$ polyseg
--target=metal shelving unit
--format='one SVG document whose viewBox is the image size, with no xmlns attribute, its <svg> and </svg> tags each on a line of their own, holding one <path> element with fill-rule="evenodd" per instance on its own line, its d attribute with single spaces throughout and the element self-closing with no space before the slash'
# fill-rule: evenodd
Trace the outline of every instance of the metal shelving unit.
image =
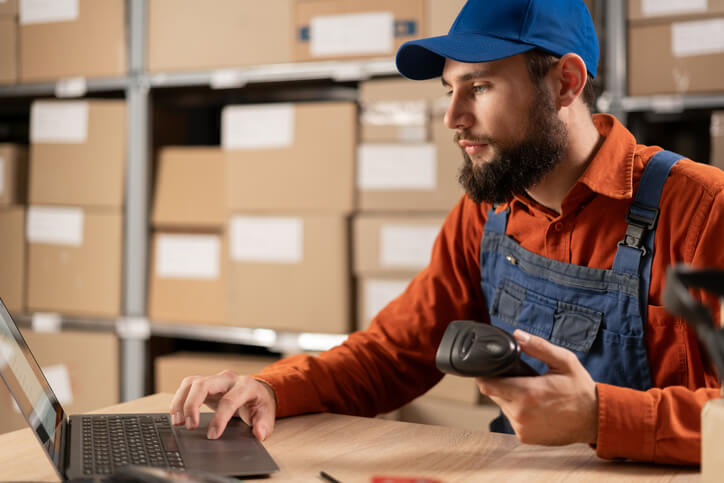
<svg viewBox="0 0 724 483">
<path fill-rule="evenodd" d="M 147 73 L 145 69 L 147 0 L 127 0 L 129 40 L 129 71 L 126 77 L 106 79 L 88 79 L 75 94 L 82 96 L 89 92 L 124 92 L 128 105 L 125 239 L 124 248 L 124 296 L 122 310 L 124 316 L 117 320 L 83 320 L 64 318 L 61 325 L 65 328 L 115 331 L 121 340 L 121 398 L 126 401 L 143 396 L 148 354 L 148 340 L 152 335 L 258 346 L 285 353 L 325 350 L 342 342 L 345 335 L 294 333 L 226 326 L 184 325 L 147 320 L 146 313 L 147 265 L 149 245 L 148 220 L 150 185 L 150 93 L 152 89 L 187 86 L 209 86 L 213 88 L 237 88 L 253 83 L 327 79 L 338 81 L 355 81 L 377 76 L 389 76 L 397 73 L 392 59 L 377 59 L 358 61 L 330 61 L 266 65 L 208 71 L 176 73 Z M 605 57 L 605 89 L 599 101 L 599 109 L 612 113 L 625 122 L 627 112 L 646 110 L 671 112 L 689 108 L 724 107 L 724 96 L 699 96 L 695 95 L 640 97 L 626 97 L 626 0 L 607 0 L 598 4 L 597 17 L 604 16 L 606 29 L 603 49 Z M 0 87 L 0 97 L 72 96 L 75 88 L 61 83 L 40 83 Z M 19 316 L 22 324 L 31 325 L 31 316 Z"/>
</svg>

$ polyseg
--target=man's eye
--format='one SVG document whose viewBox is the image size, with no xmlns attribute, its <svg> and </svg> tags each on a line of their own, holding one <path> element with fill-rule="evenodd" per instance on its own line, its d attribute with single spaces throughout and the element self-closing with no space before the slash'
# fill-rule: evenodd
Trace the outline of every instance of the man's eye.
<svg viewBox="0 0 724 483">
<path fill-rule="evenodd" d="M 490 87 L 487 85 L 475 85 L 474 87 L 473 85 L 473 90 L 477 93 L 481 93 L 486 91 Z"/>
</svg>

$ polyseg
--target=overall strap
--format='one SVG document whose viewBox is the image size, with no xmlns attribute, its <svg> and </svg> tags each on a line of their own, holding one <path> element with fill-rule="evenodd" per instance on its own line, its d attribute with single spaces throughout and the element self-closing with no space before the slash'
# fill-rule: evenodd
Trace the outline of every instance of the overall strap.
<svg viewBox="0 0 724 483">
<path fill-rule="evenodd" d="M 495 207 L 494 207 L 487 211 L 488 220 L 487 221 L 484 228 L 485 231 L 493 232 L 505 235 L 506 230 L 509 211 L 509 208 L 499 213 L 495 213 Z"/>
<path fill-rule="evenodd" d="M 662 190 L 671 169 L 683 156 L 666 150 L 662 150 L 652 157 L 645 168 L 634 201 L 631 205 L 626 216 L 627 227 L 624 239 L 618 243 L 618 248 L 612 270 L 640 276 L 640 302 L 642 306 L 642 316 L 645 320 L 651 269 L 654 247 L 654 237 L 659 211 L 659 201 Z"/>
</svg>

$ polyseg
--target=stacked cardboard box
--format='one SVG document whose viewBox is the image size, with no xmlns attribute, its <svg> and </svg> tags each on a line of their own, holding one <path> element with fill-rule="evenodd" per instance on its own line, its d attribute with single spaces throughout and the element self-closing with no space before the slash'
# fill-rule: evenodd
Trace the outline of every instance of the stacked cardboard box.
<svg viewBox="0 0 724 483">
<path fill-rule="evenodd" d="M 213 375 L 225 370 L 231 370 L 241 375 L 251 375 L 257 373 L 277 360 L 275 357 L 225 354 L 221 354 L 186 352 L 177 352 L 155 358 L 154 362 L 155 376 L 155 392 L 161 392 L 174 393 L 184 378 L 192 375 L 206 376 Z"/>
<path fill-rule="evenodd" d="M 312 103 L 227 106 L 222 113 L 222 143 L 226 159 L 227 207 L 231 216 L 229 222 L 230 263 L 229 268 L 229 315 L 231 323 L 244 326 L 310 332 L 345 333 L 349 331 L 351 319 L 348 218 L 354 206 L 354 151 L 356 135 L 356 106 L 348 102 L 316 102 Z"/>
<path fill-rule="evenodd" d="M 24 234 L 25 222 L 25 210 L 27 179 L 27 153 L 25 147 L 9 144 L 0 144 L 0 268 L 0 297 L 10 312 L 22 312 L 25 308 L 25 283 L 26 249 Z"/>
<path fill-rule="evenodd" d="M 84 412 L 119 403 L 120 380 L 119 373 L 119 343 L 114 333 L 66 331 L 60 332 L 38 332 L 28 329 L 21 329 L 22 333 L 42 369 L 48 382 L 66 411 L 72 413 Z M 24 420 L 4 384 L 0 384 L 0 412 L 3 416 L 0 420 L 0 433 L 14 430 L 25 427 Z"/>
<path fill-rule="evenodd" d="M 18 76 L 18 0 L 4 0 L 0 2 L 0 85 L 5 84 L 13 84 L 17 82 Z"/>
<path fill-rule="evenodd" d="M 222 324 L 229 320 L 226 313 L 227 271 L 227 247 L 225 227 L 224 164 L 223 151 L 218 147 L 201 148 L 193 147 L 178 147 L 162 149 L 159 160 L 159 167 L 152 219 L 153 229 L 152 254 L 149 267 L 149 316 L 157 321 Z"/>
<path fill-rule="evenodd" d="M 125 167 L 126 113 L 125 102 L 113 100 L 90 100 L 86 101 L 37 101 L 31 107 L 31 133 L 29 203 L 26 230 L 28 245 L 28 309 L 32 311 L 47 311 L 83 316 L 115 317 L 120 315 L 122 275 L 123 217 Z"/>
<path fill-rule="evenodd" d="M 50 81 L 69 77 L 105 77 L 124 76 L 127 71 L 126 26 L 125 0 L 109 0 L 102 2 L 91 0 L 48 1 L 44 0 L 23 0 L 20 4 L 19 14 L 20 26 L 20 80 L 24 82 Z"/>
<path fill-rule="evenodd" d="M 665 2 L 646 0 L 631 0 L 628 4 L 628 46 L 628 94 L 633 95 L 707 93 L 724 91 L 724 43 L 721 38 L 724 27 L 724 0 L 712 0 L 705 2 L 685 0 L 674 0 Z"/>
<path fill-rule="evenodd" d="M 150 0 L 148 7 L 148 69 L 152 72 L 225 68 L 258 64 L 272 64 L 292 61 L 291 50 L 290 25 L 293 8 L 293 0 L 266 0 L 262 9 L 256 0 Z"/>
</svg>

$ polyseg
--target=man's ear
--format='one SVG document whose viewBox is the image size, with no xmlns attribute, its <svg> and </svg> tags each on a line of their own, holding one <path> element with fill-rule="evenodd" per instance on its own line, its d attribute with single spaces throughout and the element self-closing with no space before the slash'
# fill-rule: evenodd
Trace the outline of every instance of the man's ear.
<svg viewBox="0 0 724 483">
<path fill-rule="evenodd" d="M 581 94 L 586 84 L 588 75 L 585 63 L 579 55 L 572 53 L 567 53 L 559 59 L 554 68 L 550 71 L 554 73 L 554 78 L 552 79 L 556 86 L 558 98 L 558 104 L 562 107 L 570 106 Z"/>
</svg>

